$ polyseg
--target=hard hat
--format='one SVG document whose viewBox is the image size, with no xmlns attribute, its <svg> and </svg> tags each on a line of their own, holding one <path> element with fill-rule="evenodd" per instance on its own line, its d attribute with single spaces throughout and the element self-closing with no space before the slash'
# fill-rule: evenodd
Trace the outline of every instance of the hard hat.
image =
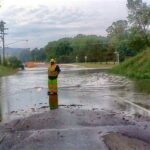
<svg viewBox="0 0 150 150">
<path fill-rule="evenodd" d="M 50 63 L 54 62 L 55 64 L 55 60 L 53 58 L 52 60 L 51 58 Z"/>
</svg>

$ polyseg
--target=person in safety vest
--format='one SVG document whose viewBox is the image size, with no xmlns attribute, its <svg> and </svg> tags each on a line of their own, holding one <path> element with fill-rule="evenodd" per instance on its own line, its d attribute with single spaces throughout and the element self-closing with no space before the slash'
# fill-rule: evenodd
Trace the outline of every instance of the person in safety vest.
<svg viewBox="0 0 150 150">
<path fill-rule="evenodd" d="M 55 94 L 57 94 L 57 79 L 60 72 L 61 71 L 60 68 L 56 63 L 54 59 L 51 59 L 50 62 L 50 64 L 48 68 L 48 95 Z"/>
</svg>

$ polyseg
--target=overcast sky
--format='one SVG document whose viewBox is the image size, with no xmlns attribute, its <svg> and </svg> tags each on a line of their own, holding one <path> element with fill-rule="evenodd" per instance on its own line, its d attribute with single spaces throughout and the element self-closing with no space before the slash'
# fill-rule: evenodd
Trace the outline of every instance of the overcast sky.
<svg viewBox="0 0 150 150">
<path fill-rule="evenodd" d="M 24 41 L 11 45 L 11 47 L 28 47 L 32 48 L 39 47 L 43 47 L 50 41 L 56 40 L 63 37 L 71 37 L 76 35 L 80 33 L 87 34 L 106 35 L 106 28 L 112 24 L 112 22 L 116 21 L 120 19 L 126 19 L 127 15 L 126 0 L 2 0 L 1 4 L 2 6 L 0 9 L 0 19 L 6 21 L 6 26 L 10 29 L 7 31 L 8 35 L 6 37 L 6 43 L 10 43 L 21 40 L 29 40 L 29 42 L 24 42 Z M 144 0 L 149 3 L 150 3 L 150 0 Z"/>
</svg>

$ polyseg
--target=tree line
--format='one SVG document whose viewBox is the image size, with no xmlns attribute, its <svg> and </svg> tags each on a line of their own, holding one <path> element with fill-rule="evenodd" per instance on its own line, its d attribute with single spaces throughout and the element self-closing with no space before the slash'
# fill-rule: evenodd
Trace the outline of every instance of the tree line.
<svg viewBox="0 0 150 150">
<path fill-rule="evenodd" d="M 127 58 L 133 56 L 149 47 L 150 47 L 150 6 L 146 3 L 142 2 L 142 0 L 127 0 L 128 15 L 127 20 L 119 20 L 111 24 L 106 30 L 108 36 L 87 35 L 79 34 L 72 38 L 63 38 L 59 40 L 50 42 L 43 48 L 39 49 L 35 49 L 31 51 L 29 50 L 25 50 L 21 53 L 19 58 L 24 62 L 29 60 L 34 61 L 48 61 L 52 58 L 56 58 L 57 61 L 62 63 L 79 62 L 85 62 L 83 61 L 92 62 L 104 62 L 115 61 L 116 57 L 115 52 L 118 52 L 120 55 L 120 60 L 123 61 Z"/>
</svg>

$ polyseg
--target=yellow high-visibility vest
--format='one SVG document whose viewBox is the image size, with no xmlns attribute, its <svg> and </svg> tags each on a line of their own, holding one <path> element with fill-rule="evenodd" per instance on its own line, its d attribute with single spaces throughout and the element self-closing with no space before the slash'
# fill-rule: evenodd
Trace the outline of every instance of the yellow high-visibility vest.
<svg viewBox="0 0 150 150">
<path fill-rule="evenodd" d="M 56 64 L 52 65 L 50 65 L 48 69 L 48 76 L 53 77 L 57 77 L 58 73 L 59 72 L 55 71 L 56 67 Z"/>
</svg>

